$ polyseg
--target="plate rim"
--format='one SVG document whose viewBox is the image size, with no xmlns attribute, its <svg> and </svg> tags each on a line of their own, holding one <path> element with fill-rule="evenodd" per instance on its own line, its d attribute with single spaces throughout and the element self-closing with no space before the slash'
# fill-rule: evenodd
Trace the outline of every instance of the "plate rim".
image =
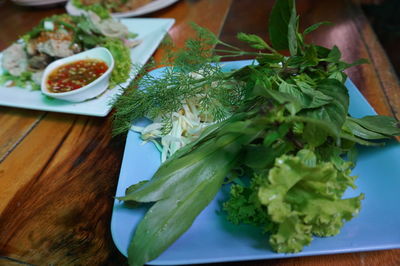
<svg viewBox="0 0 400 266">
<path fill-rule="evenodd" d="M 37 1 L 31 0 L 33 1 L 26 1 L 10 0 L 15 4 L 21 6 L 39 6 L 37 7 L 46 6 L 55 5 L 60 4 L 68 1 L 66 0 L 51 0 Z"/>
<path fill-rule="evenodd" d="M 179 1 L 180 0 L 155 0 L 145 5 L 133 10 L 124 12 L 119 12 L 111 13 L 111 16 L 115 18 L 123 18 L 139 16 L 145 15 L 165 8 Z M 79 15 L 86 12 L 86 11 L 79 8 L 73 5 L 72 0 L 68 0 L 67 4 L 66 4 L 65 8 L 69 14 L 74 15 Z"/>
</svg>

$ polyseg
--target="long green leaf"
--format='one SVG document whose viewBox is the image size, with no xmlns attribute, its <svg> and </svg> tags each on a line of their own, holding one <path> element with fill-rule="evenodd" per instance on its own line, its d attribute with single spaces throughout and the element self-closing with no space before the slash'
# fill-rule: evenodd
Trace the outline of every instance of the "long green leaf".
<svg viewBox="0 0 400 266">
<path fill-rule="evenodd" d="M 366 146 L 382 146 L 386 144 L 383 141 L 382 143 L 369 141 L 358 137 L 353 135 L 346 132 L 341 132 L 340 137 L 343 139 L 349 140 L 355 143 Z"/>
<path fill-rule="evenodd" d="M 270 15 L 269 24 L 269 35 L 273 48 L 280 50 L 284 50 L 289 48 L 288 33 L 288 26 L 291 19 L 292 12 L 294 5 L 294 0 L 277 0 L 274 6 Z"/>
<path fill-rule="evenodd" d="M 211 178 L 223 168 L 223 165 L 232 162 L 241 147 L 240 141 L 237 135 L 230 134 L 228 139 L 223 143 L 217 143 L 214 140 L 203 145 L 198 149 L 189 153 L 185 156 L 167 162 L 159 168 L 150 181 L 140 186 L 123 197 L 119 197 L 118 199 L 126 201 L 149 202 L 153 202 L 167 198 L 177 194 L 179 195 L 190 189 Z M 214 162 L 218 162 L 216 165 Z"/>
<path fill-rule="evenodd" d="M 219 132 L 225 132 L 226 134 L 219 136 L 204 143 L 198 148 L 179 157 L 174 157 L 166 162 L 159 168 L 150 181 L 142 184 L 135 189 L 130 189 L 128 193 L 123 197 L 117 198 L 120 200 L 142 202 L 154 202 L 171 196 L 175 194 L 181 194 L 216 174 L 224 164 L 233 161 L 243 145 L 248 143 L 257 137 L 263 125 L 250 126 L 250 129 L 244 126 L 240 127 L 242 132 L 238 131 L 238 127 L 234 127 L 235 133 L 231 126 L 236 124 L 233 122 L 227 124 L 219 129 Z M 213 163 L 206 163 L 210 161 Z"/>
<path fill-rule="evenodd" d="M 348 118 L 345 123 L 343 127 L 344 129 L 345 130 L 360 138 L 369 140 L 390 138 L 389 137 L 389 136 L 378 133 L 365 128 Z"/>
<path fill-rule="evenodd" d="M 209 203 L 213 199 L 220 188 L 224 178 L 230 168 L 222 169 L 212 178 L 205 180 L 198 185 L 195 189 L 190 190 L 183 195 L 180 194 L 157 202 L 152 206 L 138 226 L 133 239 L 128 249 L 128 254 L 129 264 L 133 266 L 141 266 L 147 262 L 156 258 L 178 238 L 189 229 L 195 219 L 200 213 Z"/>
<path fill-rule="evenodd" d="M 395 119 L 395 118 L 387 116 L 378 115 L 376 116 L 366 116 L 362 118 L 349 118 L 350 121 L 354 122 L 368 130 L 385 135 L 397 136 L 400 135 L 400 122 Z"/>
<path fill-rule="evenodd" d="M 296 15 L 295 1 L 294 3 L 293 1 L 293 5 L 292 5 L 290 18 L 288 26 L 288 43 L 290 54 L 293 56 L 297 55 L 298 47 L 297 33 L 298 31 L 298 22 L 297 24 L 298 19 Z"/>
<path fill-rule="evenodd" d="M 162 165 L 153 178 L 122 199 L 129 201 L 157 201 L 150 209 L 138 226 L 128 250 L 128 258 L 131 265 L 141 265 L 157 257 L 190 227 L 196 217 L 210 202 L 218 191 L 228 173 L 236 163 L 243 144 L 251 142 L 258 134 L 257 130 L 247 130 L 244 134 L 236 133 L 226 134 L 207 144 L 183 157 L 173 160 L 166 166 Z M 204 156 L 203 151 L 209 149 L 213 150 Z M 176 169 L 183 166 L 183 173 Z M 184 166 L 187 159 L 188 166 Z M 196 158 L 199 153 L 200 159 Z"/>
</svg>

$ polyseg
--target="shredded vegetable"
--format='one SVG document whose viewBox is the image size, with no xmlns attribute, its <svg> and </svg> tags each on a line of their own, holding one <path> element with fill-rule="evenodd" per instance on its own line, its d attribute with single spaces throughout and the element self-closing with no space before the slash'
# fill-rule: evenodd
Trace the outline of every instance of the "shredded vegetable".
<svg viewBox="0 0 400 266">
<path fill-rule="evenodd" d="M 161 162 L 165 161 L 178 150 L 199 137 L 204 128 L 214 123 L 209 117 L 205 117 L 199 109 L 198 99 L 194 98 L 186 101 L 182 104 L 182 109 L 178 112 L 172 113 L 172 125 L 170 131 L 166 135 L 163 131 L 163 123 L 159 122 L 159 119 L 145 127 L 142 127 L 134 125 L 130 129 L 134 131 L 141 133 L 141 137 L 145 142 L 150 141 L 154 143 L 161 153 Z"/>
</svg>

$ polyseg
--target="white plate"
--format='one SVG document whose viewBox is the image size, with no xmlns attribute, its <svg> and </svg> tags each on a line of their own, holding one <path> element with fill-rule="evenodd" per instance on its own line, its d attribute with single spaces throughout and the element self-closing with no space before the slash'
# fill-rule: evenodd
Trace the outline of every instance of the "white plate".
<svg viewBox="0 0 400 266">
<path fill-rule="evenodd" d="M 138 8 L 131 11 L 116 13 L 112 13 L 112 17 L 118 18 L 131 17 L 138 16 L 150 13 L 167 7 L 178 1 L 179 0 L 154 0 L 151 2 L 143 6 Z M 74 15 L 79 15 L 85 12 L 85 11 L 76 7 L 72 4 L 72 0 L 69 0 L 66 6 L 66 9 L 69 14 Z"/>
<path fill-rule="evenodd" d="M 53 5 L 65 2 L 68 0 L 11 0 L 14 4 L 24 6 L 44 6 Z"/>
<path fill-rule="evenodd" d="M 26 88 L 0 86 L 0 106 L 7 106 L 30 109 L 57 112 L 78 114 L 94 116 L 105 116 L 111 111 L 111 101 L 122 92 L 121 88 L 118 86 L 108 90 L 97 98 L 85 102 L 75 103 L 49 98 L 42 94 L 41 91 L 33 91 Z M 130 31 L 138 34 L 138 39 L 142 40 L 141 44 L 131 49 L 131 60 L 134 65 L 144 65 L 157 48 L 167 32 L 171 28 L 175 21 L 174 19 L 143 19 L 122 19 L 121 22 L 127 26 Z M 128 81 L 119 85 L 122 87 L 126 87 L 131 79 L 137 74 L 132 70 L 130 77 Z M 0 60 L 1 62 L 2 53 L 0 53 Z M 0 73 L 4 70 L 0 67 Z"/>
</svg>

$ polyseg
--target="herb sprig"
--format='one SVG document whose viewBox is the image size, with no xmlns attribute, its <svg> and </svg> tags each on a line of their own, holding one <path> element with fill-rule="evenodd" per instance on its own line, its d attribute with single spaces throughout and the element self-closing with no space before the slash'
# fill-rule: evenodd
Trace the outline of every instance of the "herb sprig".
<svg viewBox="0 0 400 266">
<path fill-rule="evenodd" d="M 221 57 L 214 54 L 212 47 L 219 43 L 231 47 L 231 46 L 218 40 L 213 33 L 192 23 L 198 34 L 197 38 L 188 40 L 184 49 L 168 56 L 162 64 L 170 64 L 171 66 L 164 69 L 161 77 L 154 77 L 145 73 L 156 66 L 152 64 L 146 66 L 138 73 L 142 78 L 134 80 L 125 94 L 118 98 L 114 104 L 117 111 L 114 114 L 114 136 L 128 131 L 132 122 L 144 116 L 153 119 L 161 119 L 165 124 L 165 128 L 169 128 L 171 121 L 171 114 L 180 110 L 184 100 L 201 96 L 199 101 L 200 109 L 204 111 L 204 116 L 211 117 L 216 121 L 220 121 L 232 114 L 237 107 L 241 105 L 245 97 L 245 89 L 233 78 L 232 74 L 222 71 L 221 65 L 214 63 L 219 61 Z"/>
</svg>

